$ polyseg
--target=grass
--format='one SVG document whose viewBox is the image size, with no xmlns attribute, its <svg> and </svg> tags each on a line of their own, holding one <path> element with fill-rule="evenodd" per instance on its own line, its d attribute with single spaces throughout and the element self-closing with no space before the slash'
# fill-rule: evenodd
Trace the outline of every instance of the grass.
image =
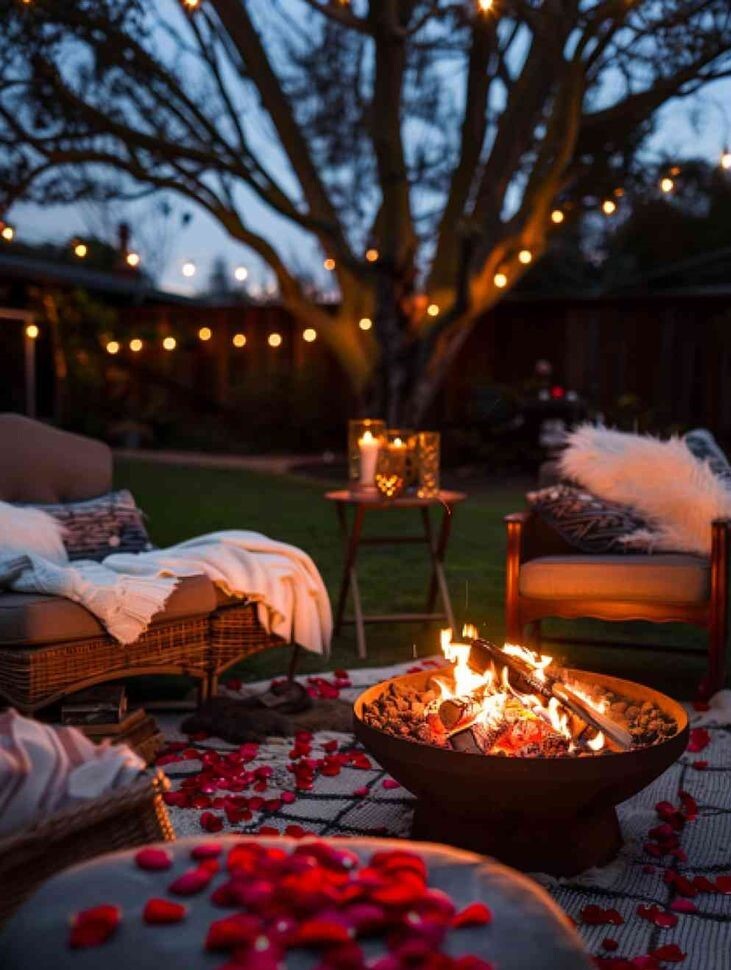
<svg viewBox="0 0 731 970">
<path fill-rule="evenodd" d="M 327 483 L 237 470 L 220 470 L 119 460 L 115 474 L 117 486 L 130 488 L 148 515 L 152 539 L 162 547 L 195 535 L 226 528 L 252 529 L 298 546 L 314 557 L 334 602 L 343 558 L 333 507 L 322 498 Z M 498 484 L 480 489 L 456 510 L 447 560 L 447 575 L 457 622 L 472 621 L 494 640 L 503 637 L 504 533 L 502 515 L 523 507 L 523 488 Z M 576 624 L 547 624 L 547 631 L 582 636 L 610 635 L 636 647 L 560 646 L 561 657 L 576 665 L 641 680 L 682 698 L 691 697 L 704 665 L 702 658 L 649 652 L 641 646 L 649 640 L 688 647 L 704 645 L 704 633 L 675 625 L 613 624 L 610 629 L 588 620 Z M 406 545 L 379 549 L 362 548 L 359 575 L 365 612 L 421 611 L 428 572 L 424 548 Z M 435 653 L 438 649 L 438 627 L 400 624 L 367 626 L 368 664 L 383 665 Z M 356 659 L 354 629 L 349 627 L 335 640 L 329 661 L 307 654 L 301 668 L 308 672 L 363 664 Z M 287 647 L 250 658 L 235 673 L 245 679 L 256 679 L 282 673 L 288 660 Z M 418 530 L 420 525 L 416 512 L 397 512 L 366 517 L 365 533 Z"/>
</svg>

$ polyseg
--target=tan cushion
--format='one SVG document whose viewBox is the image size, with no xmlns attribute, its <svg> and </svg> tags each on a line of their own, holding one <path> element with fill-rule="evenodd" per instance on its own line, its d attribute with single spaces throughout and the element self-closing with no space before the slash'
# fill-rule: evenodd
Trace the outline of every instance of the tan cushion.
<svg viewBox="0 0 731 970">
<path fill-rule="evenodd" d="M 0 413 L 0 499 L 7 502 L 50 503 L 65 502 L 92 498 L 110 491 L 112 486 L 112 453 L 107 445 L 93 439 L 62 431 L 18 414 Z"/>
<path fill-rule="evenodd" d="M 678 603 L 698 603 L 708 600 L 710 589 L 710 567 L 707 560 L 692 555 L 674 554 L 650 555 L 585 555 L 551 556 L 530 560 L 521 566 L 519 577 L 520 593 L 525 596 L 546 599 L 596 599 L 626 601 L 658 601 Z"/>
<path fill-rule="evenodd" d="M 99 621 L 85 608 L 65 598 L 36 594 L 5 592 L 0 595 L 0 646 L 32 647 L 55 643 L 90 639 L 105 635 L 105 630 Z M 201 575 L 183 578 L 168 600 L 164 609 L 153 618 L 152 626 L 210 613 L 215 609 L 216 601 L 213 585 L 207 577 Z"/>
</svg>

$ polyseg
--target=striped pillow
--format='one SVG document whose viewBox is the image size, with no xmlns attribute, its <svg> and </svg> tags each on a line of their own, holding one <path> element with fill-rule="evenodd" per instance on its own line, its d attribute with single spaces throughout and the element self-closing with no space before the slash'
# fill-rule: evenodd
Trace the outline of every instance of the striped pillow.
<svg viewBox="0 0 731 970">
<path fill-rule="evenodd" d="M 628 548 L 622 539 L 647 525 L 630 507 L 607 501 L 574 486 L 560 484 L 529 493 L 526 497 L 530 508 L 535 512 L 570 545 L 585 553 L 635 553 L 637 549 Z"/>
<path fill-rule="evenodd" d="M 92 499 L 74 502 L 33 506 L 48 513 L 62 523 L 65 529 L 64 542 L 70 560 L 89 559 L 100 561 L 110 554 L 123 552 L 134 553 L 153 548 L 144 521 L 144 514 L 136 505 L 134 498 L 129 490 L 121 489 Z"/>
</svg>

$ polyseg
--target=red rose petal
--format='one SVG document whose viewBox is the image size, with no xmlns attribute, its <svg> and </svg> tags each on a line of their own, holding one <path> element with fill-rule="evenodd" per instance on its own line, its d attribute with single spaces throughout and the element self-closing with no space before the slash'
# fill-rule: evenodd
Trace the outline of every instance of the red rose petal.
<svg viewBox="0 0 731 970">
<path fill-rule="evenodd" d="M 484 904 L 479 902 L 475 902 L 470 904 L 453 916 L 451 921 L 453 928 L 457 929 L 462 928 L 489 925 L 492 920 L 492 911 Z"/>
<path fill-rule="evenodd" d="M 591 904 L 584 907 L 580 913 L 580 918 L 583 923 L 587 925 L 623 925 L 624 919 L 618 911 L 614 908 L 604 908 L 597 905 Z"/>
<path fill-rule="evenodd" d="M 359 797 L 364 797 L 369 794 L 369 790 L 367 786 L 362 786 L 354 790 L 353 795 Z"/>
<path fill-rule="evenodd" d="M 252 945 L 262 933 L 262 924 L 259 918 L 250 914 L 236 914 L 213 922 L 209 927 L 205 942 L 205 949 L 211 951 L 232 950 L 236 948 Z"/>
<path fill-rule="evenodd" d="M 721 875 L 716 878 L 715 883 L 716 891 L 725 895 L 731 895 L 731 875 Z"/>
<path fill-rule="evenodd" d="M 72 920 L 68 941 L 70 947 L 76 949 L 101 945 L 111 938 L 121 921 L 121 910 L 118 906 L 109 904 L 102 904 L 76 913 Z"/>
<path fill-rule="evenodd" d="M 160 925 L 177 923 L 182 921 L 187 916 L 187 907 L 183 904 L 163 898 L 151 898 L 146 902 L 142 915 L 145 922 L 152 925 Z"/>
<path fill-rule="evenodd" d="M 168 891 L 174 894 L 184 896 L 196 894 L 206 888 L 213 877 L 213 873 L 208 871 L 202 867 L 198 867 L 193 869 L 188 870 L 175 879 L 168 888 Z"/>
<path fill-rule="evenodd" d="M 328 946 L 333 944 L 349 942 L 351 938 L 351 933 L 346 926 L 332 920 L 319 919 L 303 920 L 289 939 L 289 945 L 293 947 L 307 947 Z"/>
<path fill-rule="evenodd" d="M 663 911 L 659 906 L 655 905 L 648 906 L 640 904 L 637 908 L 637 915 L 659 927 L 664 928 L 671 928 L 677 925 L 678 917 L 673 913 Z"/>
<path fill-rule="evenodd" d="M 602 941 L 601 946 L 605 949 L 611 952 L 615 951 L 619 948 L 619 944 L 616 940 L 607 937 Z"/>
<path fill-rule="evenodd" d="M 397 789 L 401 787 L 400 783 L 390 778 L 388 778 L 383 781 L 382 786 L 384 789 L 391 790 Z"/>
<path fill-rule="evenodd" d="M 223 827 L 223 820 L 220 816 L 208 811 L 204 811 L 200 817 L 200 825 L 205 831 L 213 833 L 221 831 Z"/>
<path fill-rule="evenodd" d="M 220 855 L 223 849 L 221 843 L 212 842 L 207 843 L 201 843 L 195 846 L 191 851 L 191 859 L 200 860 L 214 858 Z"/>
<path fill-rule="evenodd" d="M 164 849 L 152 847 L 146 847 L 139 850 L 134 857 L 136 865 L 141 869 L 145 870 L 156 871 L 169 869 L 173 863 L 172 857 L 169 852 Z"/>
<path fill-rule="evenodd" d="M 678 963 L 683 961 L 686 956 L 677 944 L 666 944 L 650 952 L 649 955 L 664 962 Z"/>
<path fill-rule="evenodd" d="M 693 753 L 698 753 L 706 748 L 710 742 L 710 735 L 707 729 L 702 727 L 691 728 L 689 743 L 687 747 L 687 751 Z"/>
<path fill-rule="evenodd" d="M 670 909 L 677 912 L 693 914 L 698 912 L 697 906 L 691 900 L 682 897 L 678 897 L 671 902 L 669 906 Z"/>
<path fill-rule="evenodd" d="M 696 770 L 706 770 L 710 763 L 706 760 L 699 759 L 691 762 L 691 767 Z"/>
</svg>

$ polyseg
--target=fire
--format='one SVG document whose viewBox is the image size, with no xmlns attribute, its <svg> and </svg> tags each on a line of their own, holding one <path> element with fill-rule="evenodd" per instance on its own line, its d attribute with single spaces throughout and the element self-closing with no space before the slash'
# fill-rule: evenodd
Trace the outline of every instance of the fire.
<svg viewBox="0 0 731 970">
<path fill-rule="evenodd" d="M 439 633 L 443 656 L 452 664 L 448 675 L 438 674 L 431 679 L 439 691 L 436 709 L 446 701 L 469 702 L 471 706 L 471 724 L 479 723 L 488 728 L 504 724 L 509 713 L 515 716 L 515 709 L 520 710 L 527 730 L 530 721 L 538 728 L 537 720 L 544 722 L 544 731 L 549 729 L 568 743 L 568 751 L 573 752 L 578 746 L 596 753 L 605 748 L 606 738 L 600 730 L 593 737 L 577 739 L 574 717 L 557 696 L 545 697 L 538 693 L 523 693 L 511 683 L 508 665 L 496 669 L 494 662 L 483 672 L 475 670 L 470 663 L 472 643 L 478 636 L 477 628 L 468 624 L 463 627 L 462 634 L 465 642 L 453 642 L 451 629 L 444 629 Z M 532 677 L 542 685 L 547 683 L 547 670 L 554 660 L 551 656 L 537 653 L 523 646 L 506 643 L 501 650 L 507 657 L 515 657 L 530 670 Z M 604 714 L 606 705 L 593 699 L 572 684 L 572 691 L 596 712 Z M 475 717 L 475 705 L 480 709 Z"/>
</svg>

